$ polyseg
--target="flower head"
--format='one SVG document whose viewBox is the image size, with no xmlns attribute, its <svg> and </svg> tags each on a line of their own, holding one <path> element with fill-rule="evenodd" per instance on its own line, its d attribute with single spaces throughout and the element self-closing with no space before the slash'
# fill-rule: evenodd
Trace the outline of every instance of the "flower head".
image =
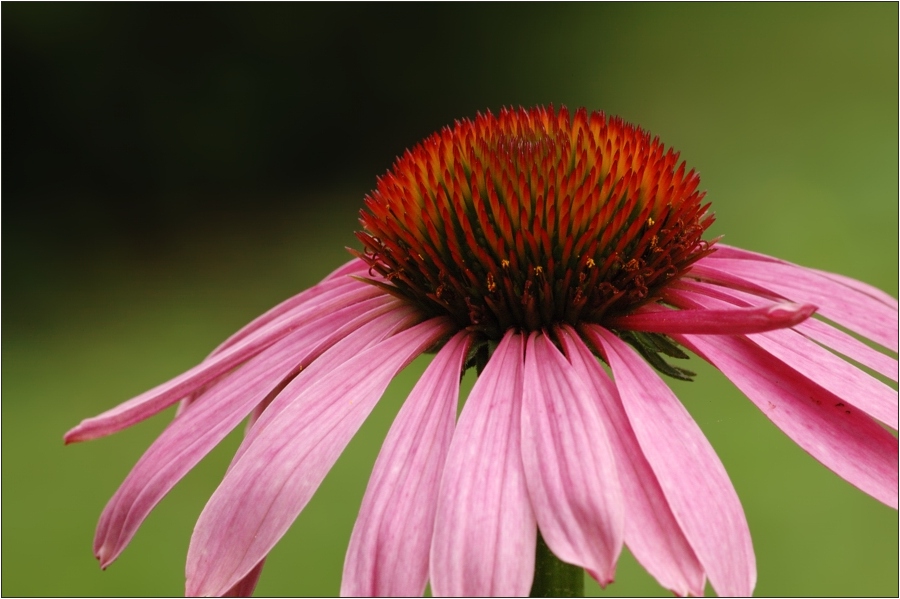
<svg viewBox="0 0 900 599">
<path fill-rule="evenodd" d="M 400 158 L 366 199 L 356 257 L 317 285 L 252 321 L 191 370 L 71 430 L 66 442 L 86 440 L 121 430 L 181 400 L 177 417 L 145 453 L 102 513 L 94 549 L 104 567 L 120 554 L 152 507 L 213 447 L 248 415 L 251 423 L 230 468 L 198 520 L 188 553 L 187 594 L 246 594 L 252 591 L 267 554 L 299 514 L 396 373 L 422 352 L 436 355 L 399 412 L 377 459 L 347 551 L 341 592 L 350 595 L 420 595 L 429 581 L 435 594 L 520 595 L 531 589 L 538 531 L 556 557 L 586 569 L 602 586 L 612 581 L 623 542 L 661 585 L 681 595 L 702 594 L 706 578 L 719 594 L 747 595 L 755 587 L 755 558 L 744 513 L 724 468 L 706 438 L 659 374 L 690 379 L 694 373 L 672 363 L 691 351 L 721 370 L 781 429 L 824 465 L 878 500 L 897 508 L 897 440 L 883 425 L 897 430 L 898 392 L 828 348 L 896 382 L 897 360 L 854 338 L 813 312 L 897 353 L 897 300 L 861 282 L 727 246 L 704 237 L 712 220 L 695 174 L 670 150 L 638 128 L 598 113 L 537 108 L 482 115 L 437 132 Z M 480 375 L 456 421 L 460 375 L 469 366 Z"/>
<path fill-rule="evenodd" d="M 360 256 L 391 285 L 389 290 L 418 305 L 426 314 L 449 314 L 457 325 L 498 341 L 507 329 L 537 331 L 562 324 L 601 323 L 656 299 L 663 288 L 712 249 L 700 238 L 713 220 L 701 203 L 704 194 L 695 191 L 700 179 L 678 162 L 678 155 L 636 127 L 581 110 L 571 121 L 566 111 L 502 111 L 499 117 L 481 116 L 436 133 L 400 159 L 367 199 L 361 221 L 366 230 L 357 234 L 368 252 Z"/>
</svg>

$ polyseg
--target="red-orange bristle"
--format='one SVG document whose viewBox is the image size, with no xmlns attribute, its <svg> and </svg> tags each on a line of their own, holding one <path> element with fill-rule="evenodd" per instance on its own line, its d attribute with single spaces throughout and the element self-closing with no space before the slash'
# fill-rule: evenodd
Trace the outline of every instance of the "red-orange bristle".
<svg viewBox="0 0 900 599">
<path fill-rule="evenodd" d="M 531 330 L 564 322 L 577 325 L 582 321 L 602 322 L 606 314 L 621 314 L 659 296 L 663 286 L 712 249 L 700 238 L 713 219 L 697 190 L 700 178 L 655 138 L 637 128 L 598 112 L 537 109 L 502 110 L 498 116 L 486 113 L 445 128 L 399 158 L 391 172 L 377 180 L 377 187 L 366 199 L 361 221 L 366 231 L 357 235 L 366 251 L 360 256 L 402 296 L 429 312 L 450 314 L 460 324 L 497 339 L 508 326 Z"/>
</svg>

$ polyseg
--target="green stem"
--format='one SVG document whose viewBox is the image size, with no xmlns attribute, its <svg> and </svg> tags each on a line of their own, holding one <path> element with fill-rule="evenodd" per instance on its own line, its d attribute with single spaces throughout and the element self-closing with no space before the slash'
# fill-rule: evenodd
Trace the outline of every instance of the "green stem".
<svg viewBox="0 0 900 599">
<path fill-rule="evenodd" d="M 563 562 L 553 554 L 539 533 L 537 539 L 534 580 L 530 593 L 530 597 L 584 597 L 584 573 L 582 568 Z"/>
</svg>

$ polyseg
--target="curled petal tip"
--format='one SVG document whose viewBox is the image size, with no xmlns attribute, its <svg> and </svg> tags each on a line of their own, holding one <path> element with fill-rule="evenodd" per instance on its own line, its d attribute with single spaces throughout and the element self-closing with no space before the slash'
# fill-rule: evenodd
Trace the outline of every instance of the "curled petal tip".
<svg viewBox="0 0 900 599">
<path fill-rule="evenodd" d="M 817 306 L 810 304 L 786 302 L 771 307 L 768 312 L 771 317 L 789 326 L 793 326 L 802 322 L 814 314 L 818 310 Z"/>
<path fill-rule="evenodd" d="M 646 331 L 673 334 L 685 333 L 689 334 L 742 335 L 757 333 L 796 326 L 811 316 L 818 309 L 814 304 L 783 301 L 758 307 L 746 307 L 730 306 L 719 308 L 708 308 L 704 302 L 699 302 L 693 292 L 673 288 L 666 295 L 666 300 L 680 309 L 672 310 L 654 307 L 611 319 L 608 323 L 613 327 L 639 331 Z"/>
</svg>

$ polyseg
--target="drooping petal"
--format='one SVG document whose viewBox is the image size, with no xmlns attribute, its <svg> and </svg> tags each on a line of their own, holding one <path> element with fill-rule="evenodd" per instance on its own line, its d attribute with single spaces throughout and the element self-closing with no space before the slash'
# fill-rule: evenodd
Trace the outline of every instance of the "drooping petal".
<svg viewBox="0 0 900 599">
<path fill-rule="evenodd" d="M 898 360 L 882 353 L 868 346 L 844 332 L 820 320 L 810 318 L 792 328 L 809 338 L 850 358 L 895 381 L 898 380 Z M 665 295 L 670 296 L 673 290 L 680 289 L 709 296 L 740 306 L 767 304 L 770 300 L 750 293 L 711 283 L 701 281 L 681 280 L 672 285 Z"/>
<path fill-rule="evenodd" d="M 705 582 L 703 569 L 675 518 L 652 469 L 643 454 L 626 415 L 616 388 L 600 364 L 574 330 L 567 326 L 561 328 L 560 340 L 573 367 L 580 377 L 590 385 L 607 430 L 612 452 L 615 456 L 619 479 L 624 499 L 624 540 L 639 563 L 665 588 L 680 596 L 703 594 Z"/>
<path fill-rule="evenodd" d="M 246 575 L 242 578 L 234 585 L 223 594 L 223 597 L 251 597 L 257 585 L 266 561 L 265 557 Z M 255 419 L 251 419 L 248 423 L 245 433 L 251 429 Z"/>
<path fill-rule="evenodd" d="M 263 405 L 256 406 L 263 411 L 255 409 L 251 416 L 252 427 L 247 430 L 244 441 L 236 451 L 229 466 L 229 472 L 251 446 L 249 438 L 252 434 L 258 437 L 263 431 L 263 427 L 277 421 L 278 415 L 293 404 L 289 397 L 293 397 L 302 392 L 305 386 L 311 385 L 323 377 L 330 377 L 332 372 L 343 365 L 361 351 L 362 347 L 355 349 L 348 346 L 335 346 L 333 350 L 323 354 L 305 369 L 287 386 L 274 397 L 267 397 Z M 421 322 L 422 318 L 421 313 L 407 303 L 390 296 L 394 306 L 390 312 L 394 319 L 383 329 L 379 328 L 377 336 L 373 335 L 365 348 L 380 342 Z M 265 413 L 266 419 L 262 418 Z"/>
<path fill-rule="evenodd" d="M 309 304 L 317 299 L 321 300 L 326 293 L 330 294 L 339 293 L 349 285 L 357 285 L 360 281 L 355 278 L 363 274 L 368 269 L 364 262 L 357 260 L 351 260 L 328 275 L 322 281 L 310 288 L 282 302 L 255 319 L 230 336 L 212 351 L 207 358 L 208 360 L 245 338 L 250 334 L 264 326 L 274 325 L 276 321 L 282 321 L 298 310 L 302 309 L 304 304 Z M 211 382 L 196 390 L 179 402 L 176 417 L 186 409 L 205 389 L 214 384 L 218 379 Z M 228 376 L 227 372 L 220 376 Z"/>
<path fill-rule="evenodd" d="M 533 580 L 537 528 L 526 486 L 520 443 L 520 416 L 523 387 L 524 336 L 510 329 L 496 349 L 475 384 L 466 402 L 451 444 L 442 480 L 430 558 L 431 587 L 435 596 L 523 596 L 528 594 Z"/>
<path fill-rule="evenodd" d="M 223 597 L 251 597 L 261 575 L 265 562 L 264 558 L 244 577 L 223 594 Z"/>
<path fill-rule="evenodd" d="M 839 274 L 817 269 L 807 268 L 824 276 L 869 295 L 895 310 L 898 310 L 898 300 L 878 288 L 858 280 Z M 719 243 L 715 245 L 718 250 L 708 257 L 714 259 L 726 258 L 755 260 L 765 262 L 774 262 L 791 265 L 800 268 L 806 268 L 778 258 Z"/>
<path fill-rule="evenodd" d="M 678 340 L 718 368 L 786 434 L 814 457 L 847 481 L 891 507 L 898 508 L 898 440 L 862 412 L 847 405 L 826 389 L 797 373 L 781 361 L 745 338 L 684 336 Z"/>
<path fill-rule="evenodd" d="M 741 504 L 724 468 L 704 435 L 674 394 L 638 354 L 612 333 L 598 326 L 585 326 L 584 330 L 595 344 L 603 349 L 612 370 L 627 415 L 643 452 L 654 471 L 674 515 L 718 595 L 748 596 L 755 586 L 756 578 L 755 558 L 748 528 Z"/>
<path fill-rule="evenodd" d="M 228 348 L 169 381 L 137 396 L 95 417 L 86 419 L 67 433 L 64 438 L 66 443 L 78 442 L 97 438 L 114 433 L 143 420 L 165 409 L 186 395 L 202 387 L 258 353 L 300 325 L 335 311 L 385 293 L 359 281 L 357 285 L 346 286 L 325 298 L 325 294 L 291 315 L 289 319 L 282 319 L 258 330 Z"/>
<path fill-rule="evenodd" d="M 105 569 L 127 545 L 143 521 L 165 494 L 233 429 L 257 403 L 264 399 L 273 387 L 286 382 L 323 352 L 340 340 L 333 353 L 360 351 L 383 338 L 397 324 L 410 316 L 409 310 L 402 308 L 394 298 L 381 296 L 333 313 L 325 320 L 314 321 L 278 341 L 204 395 L 167 427 L 142 456 L 108 503 L 100 518 L 94 540 L 94 552 Z"/>
<path fill-rule="evenodd" d="M 830 348 L 894 381 L 898 381 L 898 363 L 897 359 L 879 352 L 840 330 L 824 322 L 814 319 L 810 319 L 794 328 L 808 337 Z"/>
<path fill-rule="evenodd" d="M 679 333 L 706 334 L 742 334 L 755 333 L 793 326 L 805 320 L 814 313 L 815 307 L 808 304 L 799 304 L 788 302 L 780 302 L 761 307 L 749 308 L 730 308 L 714 310 L 701 309 L 697 310 L 677 310 L 665 309 L 645 310 L 611 319 L 608 326 L 616 329 L 657 332 L 666 334 Z"/>
<path fill-rule="evenodd" d="M 322 281 L 306 290 L 280 303 L 256 318 L 233 334 L 218 346 L 210 355 L 210 358 L 224 349 L 233 345 L 250 334 L 300 306 L 329 292 L 351 285 L 356 285 L 360 282 L 355 280 L 349 275 L 355 275 L 367 271 L 368 267 L 362 260 L 354 259 L 349 261 L 325 277 Z"/>
<path fill-rule="evenodd" d="M 291 317 L 294 313 L 307 307 L 315 301 L 322 301 L 328 297 L 359 284 L 359 281 L 348 275 L 360 274 L 367 268 L 365 264 L 358 260 L 351 260 L 330 274 L 318 284 L 286 300 L 255 319 L 230 336 L 210 353 L 206 360 L 212 359 L 220 353 L 244 339 L 252 333 L 264 327 L 277 327 L 279 322 L 283 322 Z M 217 382 L 217 378 L 195 390 L 180 401 L 176 413 L 176 418 L 208 388 Z M 228 371 L 218 377 L 228 376 Z"/>
<path fill-rule="evenodd" d="M 820 314 L 896 352 L 898 348 L 898 314 L 897 309 L 887 305 L 882 301 L 815 271 L 786 263 L 721 258 L 716 260 L 702 259 L 695 263 L 688 275 L 732 285 L 740 288 L 745 285 L 766 289 L 789 300 L 817 305 Z"/>
<path fill-rule="evenodd" d="M 840 358 L 797 332 L 788 329 L 750 335 L 749 339 L 766 351 L 798 372 L 836 395 L 843 401 L 851 404 L 897 430 L 898 426 L 898 396 L 897 391 Z M 670 301 L 692 307 L 708 308 L 712 311 L 720 311 L 727 303 L 717 299 L 683 290 L 673 290 L 668 295 Z"/>
<path fill-rule="evenodd" d="M 882 290 L 861 281 L 836 273 L 814 269 L 810 269 L 815 272 L 862 293 L 866 294 L 882 302 L 890 309 L 894 311 L 898 311 L 898 300 Z"/>
<path fill-rule="evenodd" d="M 416 325 L 360 353 L 345 352 L 343 363 L 313 379 L 293 380 L 273 402 L 250 431 L 224 479 L 202 512 L 195 528 L 188 554 L 186 595 L 218 595 L 233 586 L 264 558 L 301 511 L 397 372 L 452 329 L 447 319 L 435 318 Z"/>
<path fill-rule="evenodd" d="M 428 561 L 441 476 L 455 425 L 460 378 L 469 343 L 468 333 L 459 332 L 440 350 L 412 391 L 395 419 L 376 461 L 351 537 L 344 565 L 341 596 L 422 596 L 428 579 Z"/>
<path fill-rule="evenodd" d="M 562 561 L 582 567 L 604 587 L 614 579 L 616 563 L 622 546 L 624 509 L 615 458 L 595 400 L 585 384 L 559 351 L 542 333 L 531 332 L 526 349 L 522 414 L 522 456 L 530 498 L 541 534 L 550 549 Z"/>
</svg>

